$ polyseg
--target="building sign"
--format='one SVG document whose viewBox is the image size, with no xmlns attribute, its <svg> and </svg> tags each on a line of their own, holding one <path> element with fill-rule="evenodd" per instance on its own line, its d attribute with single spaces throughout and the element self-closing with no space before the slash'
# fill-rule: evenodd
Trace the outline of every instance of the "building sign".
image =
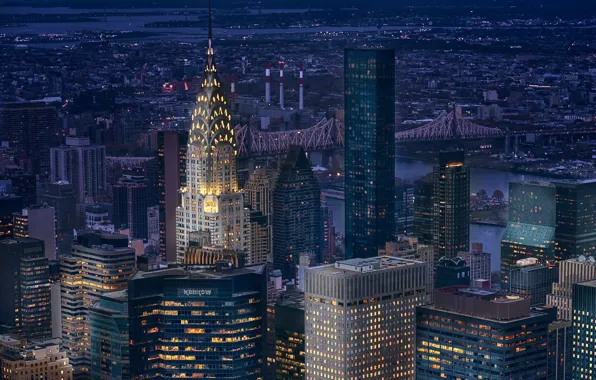
<svg viewBox="0 0 596 380">
<path fill-rule="evenodd" d="M 178 289 L 178 295 L 181 296 L 192 297 L 199 296 L 197 297 L 209 296 L 214 295 L 215 292 L 211 289 Z"/>
</svg>

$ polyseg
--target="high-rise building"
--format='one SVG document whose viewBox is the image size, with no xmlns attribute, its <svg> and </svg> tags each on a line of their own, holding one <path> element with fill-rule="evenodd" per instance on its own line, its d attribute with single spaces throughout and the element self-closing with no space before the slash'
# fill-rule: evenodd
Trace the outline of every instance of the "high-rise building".
<svg viewBox="0 0 596 380">
<path fill-rule="evenodd" d="M 180 189 L 181 198 L 176 213 L 177 262 L 183 261 L 185 251 L 189 244 L 190 234 L 195 231 L 209 231 L 211 244 L 218 245 L 230 250 L 248 252 L 250 248 L 250 231 L 249 210 L 245 207 L 243 194 L 238 185 L 237 161 L 238 151 L 227 100 L 216 68 L 214 50 L 212 44 L 211 21 L 208 32 L 208 44 L 205 68 L 201 85 L 192 115 L 192 123 L 188 139 L 186 174 L 187 183 L 185 188 Z"/>
<path fill-rule="evenodd" d="M 51 296 L 48 260 L 44 253 L 44 243 L 40 240 L 29 238 L 18 238 L 16 239 L 7 239 L 0 241 L 0 259 L 2 263 L 0 267 L 0 288 L 2 292 L 0 299 L 0 324 L 9 326 L 15 334 L 26 339 L 38 339 L 51 337 Z"/>
<path fill-rule="evenodd" d="M 596 180 L 572 180 L 566 181 L 553 182 L 556 188 L 556 202 L 555 259 L 559 261 L 580 256 L 590 256 L 596 254 Z"/>
<path fill-rule="evenodd" d="M 591 280 L 596 280 L 596 260 L 592 257 L 579 256 L 579 257 L 559 262 L 559 282 L 552 283 L 552 293 L 547 296 L 546 304 L 557 308 L 559 320 L 571 321 L 572 315 L 572 287 L 574 283 L 584 282 Z"/>
<path fill-rule="evenodd" d="M 8 103 L 0 105 L 0 141 L 8 141 L 10 146 L 16 148 L 24 153 L 24 158 L 30 162 L 30 171 L 35 174 L 47 177 L 50 171 L 50 147 L 55 137 L 55 133 L 58 123 L 57 107 L 49 100 L 44 99 L 39 101 L 12 103 Z"/>
<path fill-rule="evenodd" d="M 546 305 L 546 299 L 552 288 L 553 284 L 558 281 L 558 268 L 550 266 L 539 264 L 536 259 L 532 258 L 518 260 L 513 268 L 511 268 L 509 276 L 509 292 L 516 295 L 522 296 L 531 300 L 531 307 L 537 307 Z"/>
<path fill-rule="evenodd" d="M 596 280 L 592 280 L 584 282 L 573 284 L 572 293 L 572 323 L 573 335 L 572 370 L 571 377 L 573 380 L 580 379 L 593 379 L 594 376 L 593 361 L 596 354 L 596 343 L 594 340 L 594 315 L 596 315 Z"/>
<path fill-rule="evenodd" d="M 0 240 L 11 238 L 13 235 L 14 226 L 13 223 L 13 214 L 20 212 L 23 208 L 23 202 L 22 197 L 12 194 L 0 194 Z"/>
<path fill-rule="evenodd" d="M 272 196 L 273 191 L 277 177 L 278 171 L 272 168 L 260 167 L 254 170 L 251 174 L 243 190 L 245 197 L 245 204 L 252 210 L 259 211 L 270 219 L 272 212 L 273 203 Z"/>
<path fill-rule="evenodd" d="M 127 288 L 127 283 L 135 270 L 135 250 L 128 247 L 128 238 L 124 235 L 107 233 L 99 231 L 81 231 L 77 237 L 77 241 L 72 247 L 72 254 L 61 258 L 62 321 L 62 344 L 68 354 L 77 376 L 88 375 L 90 370 L 89 309 L 92 304 L 98 301 L 103 293 L 119 291 Z"/>
<path fill-rule="evenodd" d="M 272 249 L 274 268 L 281 270 L 284 278 L 294 278 L 296 265 L 301 254 L 306 253 L 312 258 L 311 262 L 317 263 L 321 262 L 321 194 L 319 184 L 302 147 L 298 146 L 291 146 L 286 158 L 281 167 L 273 194 L 273 216 L 272 221 L 273 245 Z"/>
<path fill-rule="evenodd" d="M 573 337 L 572 330 L 572 325 L 570 321 L 555 321 L 549 325 L 548 334 L 548 352 L 547 373 L 546 380 L 564 380 L 571 379 L 572 361 L 572 341 Z"/>
<path fill-rule="evenodd" d="M 129 229 L 129 238 L 146 240 L 148 237 L 148 221 L 147 217 L 148 199 L 148 188 L 146 180 L 143 176 L 125 175 L 119 180 L 118 184 L 113 186 L 113 198 L 114 208 L 112 221 L 116 229 Z"/>
<path fill-rule="evenodd" d="M 460 257 L 449 258 L 445 257 L 441 257 L 438 262 L 435 268 L 435 282 L 434 289 L 440 289 L 445 287 L 462 286 L 468 286 L 471 284 L 470 279 L 470 269 L 465 260 Z"/>
<path fill-rule="evenodd" d="M 46 256 L 51 260 L 56 259 L 56 232 L 55 209 L 45 204 L 31 206 L 13 214 L 13 237 L 18 238 L 22 238 L 29 237 L 38 239 L 44 242 L 44 249 Z"/>
<path fill-rule="evenodd" d="M 12 193 L 22 197 L 23 207 L 28 207 L 37 203 L 37 180 L 34 174 L 17 171 L 13 171 L 4 174 L 0 174 L 0 180 L 9 180 L 12 185 Z"/>
<path fill-rule="evenodd" d="M 87 203 L 87 200 L 95 201 L 99 201 L 99 196 L 102 191 L 106 189 L 106 150 L 104 145 L 91 145 L 88 137 L 66 137 L 66 145 L 51 148 L 50 152 L 51 160 L 51 181 L 56 182 L 65 180 L 72 184 L 76 201 L 78 204 Z"/>
<path fill-rule="evenodd" d="M 159 206 L 153 206 L 147 208 L 147 235 L 148 243 L 157 249 L 159 249 L 159 234 L 160 230 L 159 213 Z"/>
<path fill-rule="evenodd" d="M 413 232 L 414 214 L 414 185 L 398 178 L 395 178 L 395 188 L 396 192 L 395 199 L 395 211 L 396 235 L 401 234 L 410 234 Z"/>
<path fill-rule="evenodd" d="M 305 291 L 306 379 L 310 380 L 327 378 L 346 379 L 384 378 L 409 379 L 414 378 L 415 362 L 415 309 L 425 300 L 425 287 L 426 265 L 421 262 L 386 256 L 378 256 L 373 258 L 339 261 L 334 264 L 306 269 Z"/>
<path fill-rule="evenodd" d="M 483 244 L 475 242 L 476 243 L 472 243 L 472 248 L 471 252 L 459 252 L 457 256 L 463 258 L 470 270 L 470 283 L 473 284 L 477 280 L 487 280 L 490 285 L 491 279 L 491 254 L 483 251 Z"/>
<path fill-rule="evenodd" d="M 126 290 L 115 292 L 105 293 L 100 296 L 99 300 L 91 305 L 89 309 L 90 338 L 90 360 L 91 366 L 90 371 L 92 379 L 115 379 L 122 380 L 130 378 L 129 342 L 128 323 L 128 301 Z"/>
<path fill-rule="evenodd" d="M 381 50 L 346 49 L 344 53 L 345 152 L 345 206 L 346 258 L 363 258 L 376 256 L 378 249 L 383 248 L 386 242 L 394 240 L 395 226 L 395 159 L 395 54 L 393 49 Z"/>
<path fill-rule="evenodd" d="M 128 295 L 129 299 L 130 347 L 131 378 L 155 379 L 170 378 L 215 378 L 255 380 L 263 378 L 265 320 L 267 285 L 266 265 L 260 265 L 241 268 L 230 267 L 226 264 L 215 269 L 194 272 L 180 268 L 166 269 L 149 272 L 138 271 L 129 282 Z"/>
<path fill-rule="evenodd" d="M 49 340 L 38 344 L 30 345 L 23 349 L 10 349 L 0 350 L 0 373 L 2 373 L 2 379 L 7 380 L 49 379 L 73 380 L 73 368 L 70 364 L 65 352 L 60 350 L 59 342 Z"/>
<path fill-rule="evenodd" d="M 74 192 L 72 185 L 65 181 L 61 181 L 53 184 L 48 184 L 48 192 L 42 197 L 42 201 L 55 209 L 56 231 L 56 245 L 58 258 L 59 257 L 70 253 L 73 240 L 73 234 L 76 224 L 76 212 Z"/>
<path fill-rule="evenodd" d="M 259 211 L 250 211 L 250 249 L 247 258 L 247 264 L 249 265 L 262 264 L 270 261 L 271 251 L 271 235 L 272 231 L 271 226 L 268 221 L 268 217 L 264 215 Z"/>
<path fill-rule="evenodd" d="M 555 309 L 530 309 L 530 300 L 522 297 L 508 297 L 495 291 L 463 287 L 441 288 L 435 292 L 434 305 L 428 305 L 417 308 L 416 315 L 416 378 L 421 380 L 432 379 L 487 379 L 496 380 L 523 379 L 545 379 L 547 370 L 547 344 L 549 324 L 556 320 Z"/>
<path fill-rule="evenodd" d="M 555 186 L 549 183 L 537 182 L 511 182 L 509 190 L 510 201 L 508 223 L 501 241 L 501 280 L 503 288 L 509 288 L 509 275 L 512 268 L 518 260 L 530 257 L 538 259 L 539 264 L 549 265 L 555 263 Z"/>
<path fill-rule="evenodd" d="M 440 152 L 439 157 L 439 165 L 433 168 L 433 243 L 436 247 L 438 256 L 450 258 L 456 257 L 459 252 L 469 250 L 469 222 L 470 172 L 469 167 L 465 166 L 464 161 L 465 155 L 463 151 L 452 151 L 450 152 Z"/>
<path fill-rule="evenodd" d="M 304 294 L 300 292 L 287 292 L 275 305 L 275 326 L 274 330 L 275 340 L 275 361 L 276 373 L 275 378 L 280 380 L 301 379 L 305 379 L 305 343 Z"/>
<path fill-rule="evenodd" d="M 180 198 L 178 191 L 186 186 L 186 163 L 187 159 L 186 155 L 188 142 L 188 131 L 171 130 L 169 131 L 159 131 L 157 135 L 158 143 L 158 149 L 156 158 L 157 168 L 157 186 L 159 198 L 160 216 L 160 255 L 168 262 L 176 262 L 176 208 L 179 204 Z"/>
<path fill-rule="evenodd" d="M 329 263 L 335 261 L 335 228 L 333 220 L 333 209 L 327 202 L 323 195 L 321 197 L 321 214 L 322 234 L 321 232 L 322 241 L 321 245 L 322 255 L 321 259 L 322 263 Z"/>
</svg>

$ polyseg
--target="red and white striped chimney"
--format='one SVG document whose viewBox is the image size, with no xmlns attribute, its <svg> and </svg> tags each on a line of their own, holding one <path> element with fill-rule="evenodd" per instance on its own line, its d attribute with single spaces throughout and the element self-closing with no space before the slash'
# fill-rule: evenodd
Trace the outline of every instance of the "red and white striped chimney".
<svg viewBox="0 0 596 380">
<path fill-rule="evenodd" d="M 270 78 L 271 71 L 270 70 L 270 62 L 266 62 L 266 68 L 265 72 L 266 78 L 265 77 L 266 82 L 265 95 L 265 101 L 266 103 L 270 103 L 271 99 Z"/>
<path fill-rule="evenodd" d="M 299 79 L 299 110 L 303 110 L 304 105 L 303 96 L 303 64 L 300 64 Z"/>
<path fill-rule="evenodd" d="M 280 108 L 283 109 L 284 109 L 284 78 L 283 76 L 284 62 L 282 61 L 279 62 L 280 66 L 280 91 L 279 98 Z"/>
<path fill-rule="evenodd" d="M 232 74 L 231 79 L 231 99 L 232 101 L 236 101 L 236 92 L 235 88 L 236 82 L 235 76 L 236 75 Z"/>
</svg>

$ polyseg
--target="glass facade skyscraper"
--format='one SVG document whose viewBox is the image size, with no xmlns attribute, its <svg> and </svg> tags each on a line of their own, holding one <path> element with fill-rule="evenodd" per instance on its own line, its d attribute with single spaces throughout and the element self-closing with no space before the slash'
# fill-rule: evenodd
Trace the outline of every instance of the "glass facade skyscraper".
<svg viewBox="0 0 596 380">
<path fill-rule="evenodd" d="M 267 272 L 265 264 L 243 268 L 197 271 L 193 271 L 176 268 L 146 272 L 138 271 L 130 281 L 128 290 L 129 304 L 131 374 L 135 379 L 207 378 L 256 380 L 263 379 L 265 319 L 267 292 Z"/>
<path fill-rule="evenodd" d="M 346 259 L 374 257 L 379 249 L 384 247 L 385 243 L 393 240 L 395 229 L 395 181 L 395 56 L 394 49 L 373 50 L 359 49 L 346 49 L 344 55 L 345 109 L 345 205 Z"/>
<path fill-rule="evenodd" d="M 539 182 L 511 182 L 509 191 L 510 198 L 508 223 L 501 241 L 501 280 L 503 288 L 509 288 L 509 275 L 518 260 L 526 258 L 536 258 L 540 264 L 553 264 L 555 260 L 555 249 L 554 245 L 555 233 L 555 186 L 549 183 Z"/>
<path fill-rule="evenodd" d="M 593 379 L 596 374 L 593 361 L 596 356 L 596 343 L 594 340 L 594 331 L 596 327 L 596 279 L 590 281 L 574 284 L 572 292 L 573 296 L 572 301 L 573 308 L 572 315 L 573 340 L 572 359 L 572 379 Z"/>
</svg>

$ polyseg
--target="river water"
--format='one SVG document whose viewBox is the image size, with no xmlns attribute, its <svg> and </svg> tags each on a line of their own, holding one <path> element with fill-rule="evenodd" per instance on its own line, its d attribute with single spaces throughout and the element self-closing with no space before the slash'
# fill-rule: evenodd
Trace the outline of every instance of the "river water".
<svg viewBox="0 0 596 380">
<path fill-rule="evenodd" d="M 476 192 L 480 189 L 485 189 L 490 196 L 497 189 L 502 191 L 508 200 L 509 182 L 534 180 L 547 181 L 552 180 L 542 176 L 514 173 L 496 170 L 479 168 L 471 168 L 470 178 L 471 182 L 470 187 L 471 192 Z M 472 224 L 470 228 L 470 243 L 475 242 L 482 242 L 484 246 L 484 251 L 491 253 L 491 266 L 493 271 L 497 271 L 500 266 L 500 242 L 504 229 L 503 227 L 486 225 Z M 413 181 L 432 171 L 433 163 L 408 159 L 396 158 L 396 176 L 408 181 Z M 337 231 L 343 233 L 345 230 L 344 216 L 345 212 L 345 204 L 343 200 L 333 199 L 326 199 L 334 211 L 334 223 Z"/>
</svg>

